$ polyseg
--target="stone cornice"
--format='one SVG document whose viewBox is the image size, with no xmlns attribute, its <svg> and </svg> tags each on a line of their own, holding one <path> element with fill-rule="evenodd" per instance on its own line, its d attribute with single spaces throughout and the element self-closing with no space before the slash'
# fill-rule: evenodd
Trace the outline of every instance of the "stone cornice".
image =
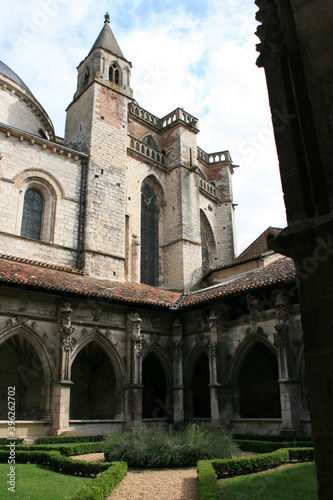
<svg viewBox="0 0 333 500">
<path fill-rule="evenodd" d="M 89 155 L 72 149 L 63 145 L 43 138 L 10 126 L 0 123 L 0 132 L 5 133 L 8 138 L 12 136 L 18 138 L 21 142 L 25 141 L 29 142 L 31 146 L 39 145 L 44 150 L 49 150 L 54 153 L 61 155 L 65 155 L 68 159 L 72 159 L 76 161 L 89 158 Z"/>
</svg>

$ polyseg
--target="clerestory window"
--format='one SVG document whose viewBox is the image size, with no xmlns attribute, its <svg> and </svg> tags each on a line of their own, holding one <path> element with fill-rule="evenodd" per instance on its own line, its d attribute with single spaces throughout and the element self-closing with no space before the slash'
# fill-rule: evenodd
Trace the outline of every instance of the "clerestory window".
<svg viewBox="0 0 333 500">
<path fill-rule="evenodd" d="M 154 192 L 150 186 L 147 184 L 142 187 L 141 208 L 141 282 L 151 286 L 158 286 L 159 255 L 159 231 L 158 208 L 157 198 Z"/>
<path fill-rule="evenodd" d="M 27 237 L 32 239 L 39 240 L 41 239 L 42 220 L 43 214 L 44 202 L 43 198 L 41 194 L 38 190 L 30 189 L 25 192 L 22 218 L 21 231 L 21 236 Z"/>
</svg>

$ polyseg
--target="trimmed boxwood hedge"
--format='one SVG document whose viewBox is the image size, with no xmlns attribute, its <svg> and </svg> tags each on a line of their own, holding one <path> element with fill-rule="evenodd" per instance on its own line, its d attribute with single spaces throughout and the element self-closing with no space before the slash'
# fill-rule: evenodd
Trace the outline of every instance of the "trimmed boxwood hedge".
<svg viewBox="0 0 333 500">
<path fill-rule="evenodd" d="M 67 456 L 76 455 L 80 455 L 92 453 L 102 452 L 102 443 L 100 442 L 98 443 L 90 443 L 68 444 L 40 445 L 20 445 L 16 446 L 16 451 L 59 451 L 63 455 Z M 0 450 L 6 450 L 7 446 L 0 446 Z"/>
<path fill-rule="evenodd" d="M 66 436 L 44 437 L 39 437 L 35 440 L 35 444 L 46 444 L 67 443 L 76 443 L 81 442 L 85 443 L 92 442 L 100 442 L 104 440 L 105 435 L 84 435 L 82 436 Z"/>
<path fill-rule="evenodd" d="M 127 472 L 127 462 L 113 462 L 110 467 L 94 480 L 93 483 L 79 491 L 71 500 L 103 500 L 109 496 L 113 490 L 122 480 L 126 476 Z"/>
<path fill-rule="evenodd" d="M 105 470 L 110 467 L 110 463 L 104 462 L 88 462 L 76 460 L 64 456 L 58 451 L 16 451 L 15 458 L 16 463 L 29 463 L 48 464 L 53 470 L 72 475 L 79 474 L 83 476 L 95 475 Z M 8 451 L 0 450 L 0 463 L 7 463 L 8 459 Z"/>
<path fill-rule="evenodd" d="M 279 466 L 285 463 L 289 457 L 288 449 L 281 449 L 276 451 L 256 456 L 223 460 L 212 460 L 211 463 L 218 478 L 221 478 L 253 473 L 265 470 Z"/>
<path fill-rule="evenodd" d="M 258 441 L 281 442 L 291 442 L 295 443 L 302 442 L 312 443 L 312 437 L 304 436 L 284 436 L 278 435 L 280 436 L 272 435 L 256 435 L 234 434 L 234 440 L 245 440 Z"/>
<path fill-rule="evenodd" d="M 5 445 L 9 443 L 7 442 L 13 441 L 13 438 L 0 438 L 0 445 Z M 23 443 L 24 439 L 22 438 L 16 438 L 15 441 L 16 444 L 20 444 Z"/>
<path fill-rule="evenodd" d="M 217 480 L 216 474 L 213 467 L 212 462 L 207 460 L 202 460 L 197 462 L 198 482 L 199 496 L 200 500 L 221 500 L 221 495 L 219 486 Z"/>
<path fill-rule="evenodd" d="M 261 440 L 263 441 L 255 440 L 248 440 L 234 439 L 234 441 L 239 447 L 243 451 L 248 451 L 260 453 L 268 453 L 277 450 L 281 448 L 290 448 L 295 447 L 295 442 L 291 441 L 283 441 L 279 442 L 275 441 L 269 441 Z M 308 447 L 312 444 L 308 441 L 303 442 L 299 441 L 297 444 L 297 447 Z"/>
<path fill-rule="evenodd" d="M 199 496 L 200 500 L 220 500 L 221 496 L 218 483 L 216 478 L 221 478 L 253 473 L 279 466 L 288 461 L 314 461 L 314 448 L 306 448 L 282 448 L 273 452 L 252 457 L 239 458 L 228 460 L 211 460 L 199 461 L 197 465 L 199 492 Z"/>
<path fill-rule="evenodd" d="M 112 491 L 127 474 L 127 466 L 126 462 L 113 462 L 109 463 L 105 462 L 88 462 L 75 460 L 61 455 L 60 451 L 16 451 L 15 458 L 16 463 L 36 463 L 49 466 L 52 470 L 66 474 L 86 476 L 97 475 L 93 483 L 79 491 L 71 500 L 103 500 L 109 496 Z M 7 463 L 8 459 L 8 450 L 0 450 L 0 463 Z"/>
</svg>

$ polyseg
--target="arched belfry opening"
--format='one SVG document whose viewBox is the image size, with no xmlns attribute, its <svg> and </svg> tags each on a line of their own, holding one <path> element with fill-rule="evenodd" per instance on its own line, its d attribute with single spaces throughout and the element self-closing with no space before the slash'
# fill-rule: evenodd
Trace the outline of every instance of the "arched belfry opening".
<svg viewBox="0 0 333 500">
<path fill-rule="evenodd" d="M 210 391 L 209 385 L 210 381 L 209 368 L 209 359 L 207 353 L 202 353 L 198 359 L 194 367 L 192 377 L 191 383 L 192 405 L 192 412 L 194 418 L 211 418 Z"/>
<path fill-rule="evenodd" d="M 109 68 L 109 80 L 117 85 L 120 85 L 121 83 L 121 72 L 120 68 L 117 63 L 115 63 L 115 62 L 111 64 Z"/>
<path fill-rule="evenodd" d="M 143 394 L 142 392 L 142 418 L 164 418 L 168 417 L 169 410 L 168 409 L 167 386 L 167 379 L 163 367 L 158 358 L 154 353 L 150 353 L 143 361 L 142 372 Z"/>
<path fill-rule="evenodd" d="M 8 401 L 7 394 L 10 387 L 15 387 L 15 415 L 17 420 L 24 420 L 31 421 L 43 418 L 43 399 L 45 395 L 45 384 L 44 373 L 41 361 L 36 351 L 31 343 L 22 334 L 16 334 L 11 337 L 2 344 L 0 346 L 0 420 L 8 420 Z"/>
<path fill-rule="evenodd" d="M 278 380 L 278 366 L 277 359 L 273 352 L 261 342 L 257 342 L 248 351 L 241 367 L 239 375 L 240 412 L 241 418 L 281 418 L 280 394 Z"/>
<path fill-rule="evenodd" d="M 70 410 L 70 419 L 75 420 L 110 419 L 114 419 L 115 415 L 116 383 L 115 373 L 112 364 L 110 360 L 104 351 L 97 343 L 93 341 L 86 345 L 77 355 L 73 363 L 71 371 L 71 379 L 74 385 L 71 387 Z"/>
</svg>

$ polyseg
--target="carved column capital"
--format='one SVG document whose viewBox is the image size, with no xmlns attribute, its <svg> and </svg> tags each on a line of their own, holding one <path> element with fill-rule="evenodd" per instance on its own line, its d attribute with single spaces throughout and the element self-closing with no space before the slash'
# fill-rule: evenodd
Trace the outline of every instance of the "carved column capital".
<svg viewBox="0 0 333 500">
<path fill-rule="evenodd" d="M 68 337 L 73 334 L 75 328 L 72 324 L 71 316 L 73 312 L 72 307 L 71 309 L 71 304 L 67 302 L 64 302 L 58 309 L 58 314 L 59 318 L 58 323 L 59 325 L 59 329 L 61 333 L 64 337 Z"/>
</svg>

